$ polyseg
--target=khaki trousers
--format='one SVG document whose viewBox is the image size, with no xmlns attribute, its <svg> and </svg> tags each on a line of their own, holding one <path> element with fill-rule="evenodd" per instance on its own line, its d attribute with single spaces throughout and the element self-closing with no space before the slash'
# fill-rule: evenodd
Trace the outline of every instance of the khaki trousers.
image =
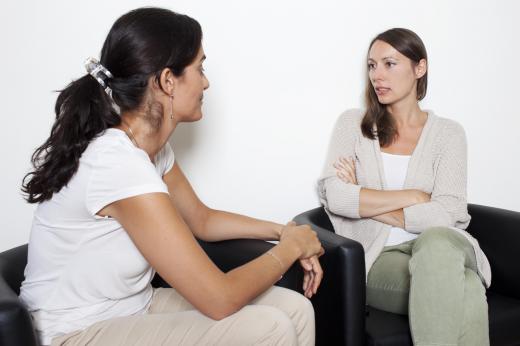
<svg viewBox="0 0 520 346">
<path fill-rule="evenodd" d="M 155 288 L 151 305 L 147 314 L 117 318 L 99 322 L 85 329 L 52 339 L 52 346 L 66 346 L 87 345 L 91 346 L 166 345 L 314 345 L 315 336 L 314 311 L 309 300 L 297 292 L 274 286 L 239 311 L 219 321 L 210 319 L 198 311 L 178 293 L 172 288 Z"/>
</svg>

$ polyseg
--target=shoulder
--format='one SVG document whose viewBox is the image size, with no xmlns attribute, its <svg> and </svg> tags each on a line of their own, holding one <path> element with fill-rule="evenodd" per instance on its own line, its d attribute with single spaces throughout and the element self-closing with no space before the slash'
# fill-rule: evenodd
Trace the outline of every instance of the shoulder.
<svg viewBox="0 0 520 346">
<path fill-rule="evenodd" d="M 91 177 L 91 179 L 103 181 L 110 181 L 113 179 L 118 179 L 123 180 L 128 179 L 132 180 L 141 179 L 150 179 L 153 175 L 157 175 L 156 168 L 146 152 L 136 147 L 126 136 L 122 131 L 114 129 L 109 129 L 93 140 L 89 145 L 80 159 L 80 169 Z"/>
<path fill-rule="evenodd" d="M 465 131 L 462 125 L 455 120 L 439 116 L 428 110 L 429 116 L 433 117 L 434 121 L 434 125 L 441 137 L 448 139 L 453 136 L 465 136 Z"/>
<path fill-rule="evenodd" d="M 122 131 L 115 129 L 108 129 L 93 140 L 89 145 L 82 158 L 83 159 L 90 162 L 93 165 L 103 165 L 105 161 L 107 164 L 116 165 L 120 164 L 125 165 L 131 164 L 137 162 L 150 162 L 149 158 L 144 151 L 135 147 Z"/>
<path fill-rule="evenodd" d="M 175 159 L 174 153 L 172 148 L 169 142 L 166 142 L 162 149 L 158 152 L 154 159 L 155 165 L 162 176 L 168 172 L 173 166 Z"/>
<path fill-rule="evenodd" d="M 431 136 L 430 134 L 431 141 L 427 141 L 433 146 L 435 152 L 436 152 L 440 155 L 445 155 L 446 153 L 463 152 L 467 149 L 467 141 L 465 131 L 461 124 L 454 120 L 434 115 L 430 112 L 428 113 L 433 115 L 433 121 L 431 125 Z"/>
<path fill-rule="evenodd" d="M 335 130 L 338 130 L 350 132 L 361 132 L 361 123 L 365 113 L 365 111 L 360 109 L 349 109 L 340 114 L 340 115 L 336 121 Z"/>
</svg>

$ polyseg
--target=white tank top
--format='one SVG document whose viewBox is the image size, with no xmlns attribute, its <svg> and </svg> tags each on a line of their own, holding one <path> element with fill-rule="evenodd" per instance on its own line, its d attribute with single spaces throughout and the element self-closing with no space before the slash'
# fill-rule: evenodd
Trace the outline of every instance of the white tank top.
<svg viewBox="0 0 520 346">
<path fill-rule="evenodd" d="M 406 177 L 409 161 L 411 157 L 410 155 L 398 155 L 381 152 L 385 175 L 386 183 L 386 190 L 399 190 L 403 189 L 404 184 Z M 403 229 L 398 227 L 392 227 L 388 238 L 384 246 L 390 246 L 399 244 L 416 238 L 417 234 L 410 233 Z"/>
</svg>

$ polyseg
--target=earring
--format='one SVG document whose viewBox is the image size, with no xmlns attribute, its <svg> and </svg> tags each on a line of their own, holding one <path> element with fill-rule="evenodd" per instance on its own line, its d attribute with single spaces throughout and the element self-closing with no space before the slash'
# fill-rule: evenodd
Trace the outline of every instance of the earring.
<svg viewBox="0 0 520 346">
<path fill-rule="evenodd" d="M 170 118 L 172 121 L 174 117 L 173 112 L 173 101 L 174 97 L 173 95 L 169 96 L 171 97 L 171 109 Z"/>
</svg>

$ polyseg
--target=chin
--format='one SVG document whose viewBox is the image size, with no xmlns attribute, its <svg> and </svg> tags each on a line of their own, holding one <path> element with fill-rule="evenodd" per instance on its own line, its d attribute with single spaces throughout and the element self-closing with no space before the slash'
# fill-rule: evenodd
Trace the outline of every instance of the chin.
<svg viewBox="0 0 520 346">
<path fill-rule="evenodd" d="M 391 105 L 397 101 L 396 98 L 386 97 L 378 97 L 378 100 L 380 104 L 388 106 L 389 105 Z"/>
<path fill-rule="evenodd" d="M 387 98 L 381 97 L 383 98 L 378 97 L 378 102 L 383 105 L 386 105 L 391 104 L 391 100 L 390 102 Z"/>
<path fill-rule="evenodd" d="M 188 121 L 189 122 L 195 122 L 201 120 L 203 116 L 202 112 L 198 112 L 196 113 L 191 117 L 190 118 Z"/>
</svg>

